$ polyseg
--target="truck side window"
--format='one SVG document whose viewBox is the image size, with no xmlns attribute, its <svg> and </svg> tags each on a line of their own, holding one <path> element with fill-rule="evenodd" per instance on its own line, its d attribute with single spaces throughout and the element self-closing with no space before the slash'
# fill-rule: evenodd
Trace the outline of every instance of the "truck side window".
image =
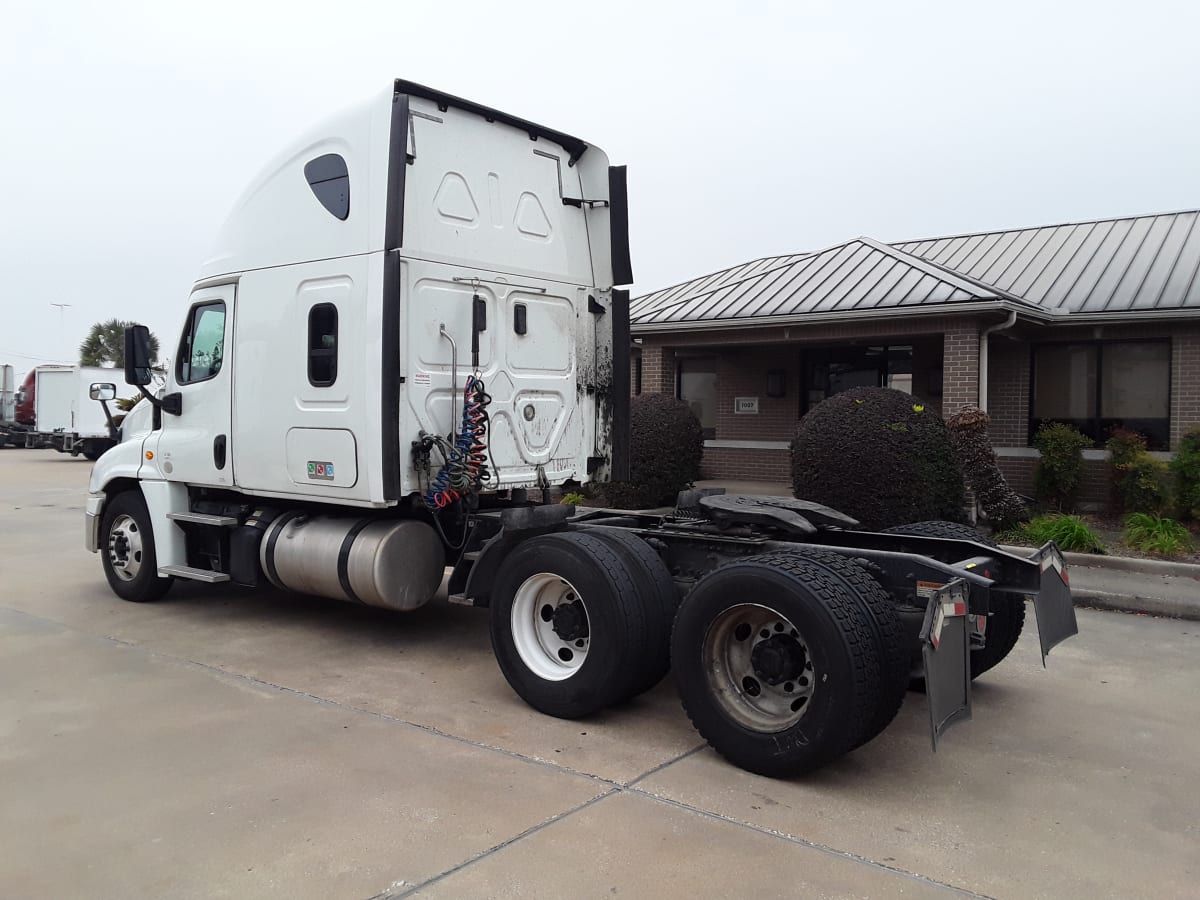
<svg viewBox="0 0 1200 900">
<path fill-rule="evenodd" d="M 311 307 L 308 318 L 308 379 L 313 386 L 322 387 L 333 385 L 337 376 L 337 341 L 338 319 L 336 306 L 331 303 L 322 303 Z"/>
<path fill-rule="evenodd" d="M 222 365 L 226 310 L 224 302 L 219 301 L 195 306 L 191 312 L 181 343 L 177 366 L 177 379 L 180 384 L 194 383 L 212 378 L 220 371 Z"/>
<path fill-rule="evenodd" d="M 309 161 L 304 168 L 305 177 L 315 196 L 325 209 L 338 219 L 344 220 L 349 216 L 350 190 L 347 165 L 343 157 L 337 154 L 327 154 Z"/>
</svg>

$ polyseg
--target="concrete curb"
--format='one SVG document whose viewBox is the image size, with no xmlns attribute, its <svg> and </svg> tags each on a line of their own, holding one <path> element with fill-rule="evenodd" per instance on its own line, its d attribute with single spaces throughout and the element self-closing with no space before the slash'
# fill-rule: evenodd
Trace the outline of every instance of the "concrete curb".
<svg viewBox="0 0 1200 900">
<path fill-rule="evenodd" d="M 1200 621 L 1200 565 L 1185 563 L 1077 553 L 1065 553 L 1075 605 L 1129 613 L 1137 613 Z M 1005 546 L 1005 551 L 1028 556 L 1032 551 L 1027 547 Z"/>
<path fill-rule="evenodd" d="M 1190 620 L 1200 620 L 1200 597 L 1193 601 L 1155 597 L 1132 596 L 1095 590 L 1073 591 L 1074 605 L 1128 613 L 1144 614 Z"/>
<path fill-rule="evenodd" d="M 1142 559 L 1107 555 L 1067 552 L 1063 554 L 1069 566 L 1108 569 L 1154 575 L 1169 575 L 1196 579 L 1200 579 L 1200 564 L 1195 564 L 1160 560 Z M 1002 550 L 1016 555 L 1029 556 L 1034 552 L 1032 548 L 1010 545 L 1001 545 Z"/>
</svg>

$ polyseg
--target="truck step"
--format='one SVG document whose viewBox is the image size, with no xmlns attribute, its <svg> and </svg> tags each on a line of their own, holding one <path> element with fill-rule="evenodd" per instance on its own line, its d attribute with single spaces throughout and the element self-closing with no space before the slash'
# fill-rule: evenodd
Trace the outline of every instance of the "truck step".
<svg viewBox="0 0 1200 900">
<path fill-rule="evenodd" d="M 239 523 L 237 517 L 213 515 L 195 512 L 172 512 L 167 514 L 167 518 L 175 521 L 223 527 L 235 526 Z"/>
<path fill-rule="evenodd" d="M 169 576 L 208 583 L 217 583 L 226 582 L 231 580 L 228 574 L 205 569 L 178 565 L 159 566 L 157 574 L 161 577 Z"/>
<path fill-rule="evenodd" d="M 472 550 L 464 552 L 462 557 L 464 561 L 474 562 L 478 560 L 482 554 L 482 550 Z"/>
<path fill-rule="evenodd" d="M 474 606 L 474 602 L 463 593 L 448 594 L 448 600 L 451 604 L 471 606 Z"/>
</svg>

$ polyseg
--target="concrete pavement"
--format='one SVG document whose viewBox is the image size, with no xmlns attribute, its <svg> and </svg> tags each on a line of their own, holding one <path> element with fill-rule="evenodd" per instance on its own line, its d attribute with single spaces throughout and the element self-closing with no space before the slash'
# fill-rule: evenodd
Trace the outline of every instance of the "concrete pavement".
<svg viewBox="0 0 1200 900">
<path fill-rule="evenodd" d="M 0 461 L 0 765 L 0 882 L 4 896 L 173 897 L 597 896 L 809 896 L 1186 897 L 1199 877 L 1200 739 L 1200 629 L 1191 623 L 1080 610 L 1080 635 L 1055 649 L 1043 672 L 1031 627 L 1009 659 L 975 685 L 975 720 L 950 732 L 937 755 L 929 753 L 924 697 L 910 693 L 896 723 L 875 741 L 808 779 L 780 783 L 742 772 L 707 751 L 682 714 L 669 681 L 636 701 L 582 723 L 549 719 L 528 709 L 511 693 L 490 656 L 485 612 L 436 603 L 404 616 L 276 592 L 182 583 L 158 605 L 125 604 L 109 594 L 97 559 L 81 548 L 83 494 L 89 465 L 48 451 L 1 451 Z"/>
</svg>

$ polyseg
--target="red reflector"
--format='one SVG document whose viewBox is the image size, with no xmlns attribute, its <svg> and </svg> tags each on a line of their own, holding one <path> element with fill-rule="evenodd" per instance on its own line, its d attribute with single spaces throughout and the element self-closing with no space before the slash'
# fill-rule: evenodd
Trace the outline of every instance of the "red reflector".
<svg viewBox="0 0 1200 900">
<path fill-rule="evenodd" d="M 986 578 L 990 578 L 990 570 L 985 569 L 982 575 Z"/>
</svg>

